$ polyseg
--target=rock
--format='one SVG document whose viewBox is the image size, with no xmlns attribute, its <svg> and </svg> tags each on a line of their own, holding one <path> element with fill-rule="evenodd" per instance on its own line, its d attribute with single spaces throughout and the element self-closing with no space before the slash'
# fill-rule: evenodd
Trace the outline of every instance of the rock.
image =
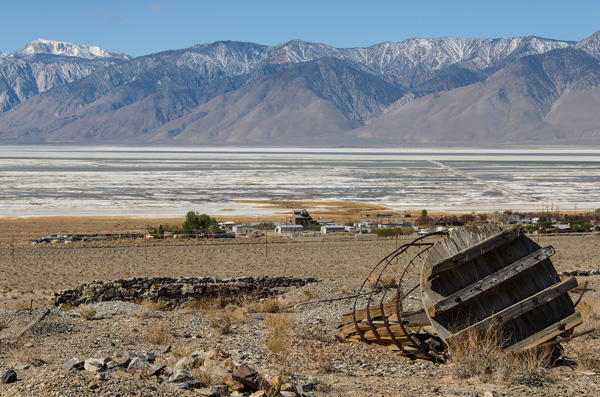
<svg viewBox="0 0 600 397">
<path fill-rule="evenodd" d="M 207 353 L 203 351 L 197 350 L 191 354 L 191 356 L 192 358 L 197 359 L 201 359 L 202 361 L 207 357 Z"/>
<path fill-rule="evenodd" d="M 250 393 L 250 397 L 267 397 L 267 393 L 263 390 L 260 390 L 255 392 L 251 394 Z"/>
<path fill-rule="evenodd" d="M 210 359 L 206 358 L 200 369 L 206 372 L 206 373 L 210 373 L 220 378 L 225 378 L 230 376 L 230 372 L 225 366 L 224 362 Z"/>
<path fill-rule="evenodd" d="M 184 382 L 193 381 L 193 377 L 189 371 L 190 370 L 184 369 L 175 369 L 169 377 L 168 380 L 172 383 L 180 383 Z"/>
<path fill-rule="evenodd" d="M 259 390 L 264 382 L 263 377 L 257 372 L 245 364 L 241 364 L 232 375 L 233 379 L 241 383 L 245 386 L 251 391 L 255 391 Z"/>
<path fill-rule="evenodd" d="M 20 365 L 14 368 L 15 371 L 21 371 L 29 369 L 31 366 L 31 364 L 22 364 L 24 365 Z"/>
<path fill-rule="evenodd" d="M 170 352 L 172 348 L 172 347 L 170 344 L 162 347 L 161 346 L 160 353 L 162 354 L 166 354 Z"/>
<path fill-rule="evenodd" d="M 214 360 L 224 360 L 230 356 L 229 354 L 224 352 L 220 349 L 219 348 L 215 348 L 210 350 L 206 353 L 206 358 L 208 358 Z"/>
<path fill-rule="evenodd" d="M 295 395 L 296 391 L 296 385 L 295 385 L 291 383 L 285 383 L 281 385 L 281 389 L 279 390 L 283 391 L 294 392 Z"/>
<path fill-rule="evenodd" d="M 1 383 L 3 384 L 7 384 L 16 382 L 18 380 L 17 375 L 17 374 L 14 370 L 10 369 L 6 371 L 5 371 L 3 375 L 2 374 Z"/>
<path fill-rule="evenodd" d="M 75 369 L 76 367 L 80 362 L 77 358 L 73 358 L 62 364 L 62 368 L 68 370 Z"/>
<path fill-rule="evenodd" d="M 165 366 L 157 364 L 150 364 L 147 368 L 147 374 L 150 376 L 158 375 L 163 372 L 163 371 L 165 368 Z"/>
<path fill-rule="evenodd" d="M 201 389 L 207 387 L 205 386 L 207 385 L 202 382 L 198 381 L 188 381 L 184 382 L 167 382 L 162 384 L 164 385 L 176 387 L 180 389 Z"/>
<path fill-rule="evenodd" d="M 130 371 L 138 369 L 140 370 L 143 369 L 147 369 L 150 365 L 150 364 L 145 358 L 141 357 L 136 357 L 131 360 L 131 361 L 127 367 L 127 371 Z"/>
<path fill-rule="evenodd" d="M 142 355 L 143 359 L 144 358 L 150 363 L 154 363 L 155 359 L 156 359 L 156 355 L 154 353 L 150 352 L 147 352 Z"/>
<path fill-rule="evenodd" d="M 302 385 L 303 392 L 307 392 L 312 390 L 319 384 L 319 380 L 315 378 L 311 378 L 309 381 Z"/>
<path fill-rule="evenodd" d="M 280 395 L 283 397 L 295 397 L 299 395 L 296 392 L 292 391 L 280 391 Z"/>
<path fill-rule="evenodd" d="M 193 358 L 189 357 L 184 357 L 177 361 L 174 367 L 176 369 L 187 369 L 192 368 L 198 366 L 198 362 Z"/>
<path fill-rule="evenodd" d="M 84 369 L 89 372 L 97 372 L 102 371 L 107 369 L 104 360 L 102 360 L 93 358 L 89 358 L 84 361 Z"/>
<path fill-rule="evenodd" d="M 197 394 L 200 394 L 201 396 L 212 397 L 218 397 L 225 396 L 229 394 L 229 390 L 228 386 L 224 385 L 217 385 L 210 388 L 205 387 L 198 390 L 197 389 Z"/>
</svg>

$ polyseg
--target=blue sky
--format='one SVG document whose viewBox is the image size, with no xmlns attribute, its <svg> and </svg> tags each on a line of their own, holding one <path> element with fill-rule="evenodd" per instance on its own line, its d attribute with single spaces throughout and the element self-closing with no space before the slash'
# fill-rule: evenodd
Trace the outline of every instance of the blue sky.
<svg viewBox="0 0 600 397">
<path fill-rule="evenodd" d="M 322 43 L 336 47 L 365 47 L 387 41 L 400 41 L 413 37 L 432 38 L 450 36 L 482 38 L 512 37 L 533 35 L 548 38 L 579 41 L 600 29 L 600 1 L 511 0 L 493 1 L 466 1 L 456 0 L 408 1 L 304 0 L 300 1 L 232 0 L 151 0 L 0 0 L 0 51 L 7 53 L 21 49 L 30 41 L 41 38 L 103 47 L 136 56 L 222 40 L 237 40 L 272 45 L 294 39 Z"/>
</svg>

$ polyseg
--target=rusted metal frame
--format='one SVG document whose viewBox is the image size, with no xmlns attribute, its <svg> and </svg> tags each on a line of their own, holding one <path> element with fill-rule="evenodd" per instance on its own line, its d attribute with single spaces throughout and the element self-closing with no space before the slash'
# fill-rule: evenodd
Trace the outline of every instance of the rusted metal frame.
<svg viewBox="0 0 600 397">
<path fill-rule="evenodd" d="M 401 303 L 402 297 L 400 297 L 401 283 L 408 270 L 408 268 L 414 264 L 415 259 L 430 249 L 435 243 L 420 243 L 418 242 L 432 235 L 443 234 L 447 234 L 442 232 L 436 232 L 419 238 L 408 244 L 402 247 L 403 249 L 395 251 L 382 260 L 376 267 L 385 262 L 385 264 L 378 277 L 375 283 L 377 285 L 386 268 L 391 265 L 391 261 L 401 254 L 406 252 L 409 248 L 419 246 L 426 246 L 426 248 L 420 251 L 409 263 L 404 269 L 398 281 L 396 299 L 396 312 L 400 327 L 403 332 L 418 349 L 429 357 L 433 358 L 422 346 L 419 340 L 413 337 L 411 332 L 405 326 L 402 321 L 401 311 L 402 313 Z M 380 302 L 380 311 L 384 325 L 390 337 L 396 346 L 404 353 L 412 357 L 414 354 L 406 352 L 402 344 L 397 341 L 394 334 L 391 330 L 384 308 L 384 303 L 385 297 L 389 288 L 386 288 L 383 292 Z M 366 311 L 368 324 L 376 339 L 380 341 L 381 339 L 375 327 L 372 323 L 369 306 L 373 294 L 370 294 L 368 300 Z"/>
<path fill-rule="evenodd" d="M 374 285 L 378 284 L 381 277 L 388 266 L 392 264 L 391 261 L 401 254 L 405 252 L 410 248 L 414 246 L 428 246 L 417 255 L 419 256 L 424 252 L 425 252 L 433 246 L 433 243 L 417 243 L 416 245 L 408 244 L 405 250 L 401 252 L 396 252 L 389 255 L 384 259 L 386 263 L 381 270 Z M 384 300 L 387 292 L 390 288 L 386 287 L 383 292 L 380 302 L 380 312 L 387 331 L 393 341 L 398 347 L 402 349 L 402 346 L 396 339 L 390 328 L 384 308 Z M 372 323 L 369 306 L 371 298 L 375 290 L 371 290 L 373 292 L 369 295 L 367 307 L 367 320 L 370 328 L 377 340 L 380 341 L 381 339 L 375 327 Z M 414 258 L 405 269 L 401 276 L 403 278 L 408 268 L 414 261 Z M 398 317 L 401 328 L 406 335 L 401 319 L 401 316 Z M 398 290 L 400 285 L 401 279 L 400 279 L 396 290 Z M 413 340 L 407 333 L 407 335 L 411 341 Z M 396 306 L 399 304 L 396 301 Z"/>
<path fill-rule="evenodd" d="M 579 304 L 583 297 L 583 296 L 587 291 L 588 281 L 586 280 L 583 285 L 582 290 L 577 300 L 574 304 L 573 306 L 574 308 Z"/>
<path fill-rule="evenodd" d="M 434 359 L 437 359 L 437 357 L 433 357 L 428 351 L 429 349 L 424 348 L 422 343 L 418 339 L 413 336 L 414 335 L 410 329 L 403 324 L 402 317 L 403 307 L 402 302 L 404 298 L 408 295 L 408 293 L 401 298 L 401 283 L 408 270 L 409 267 L 413 265 L 416 258 L 420 258 L 421 255 L 429 250 L 433 246 L 433 242 L 430 246 L 421 251 L 408 263 L 403 272 L 398 282 L 397 290 L 396 295 L 396 314 L 399 321 L 400 328 L 407 337 L 421 352 Z M 399 346 L 402 351 L 406 353 L 403 347 Z M 412 292 L 416 287 L 411 290 Z"/>
<path fill-rule="evenodd" d="M 365 337 L 363 332 L 358 325 L 356 318 L 356 308 L 359 296 L 364 287 L 371 276 L 380 265 L 386 261 L 391 257 L 395 257 L 407 251 L 411 247 L 417 245 L 422 245 L 417 242 L 433 234 L 438 234 L 441 232 L 437 232 L 423 236 L 422 236 L 414 240 L 410 243 L 403 245 L 380 261 L 371 271 L 359 289 L 358 293 L 353 305 L 353 323 L 356 330 L 362 342 L 369 343 Z M 367 305 L 367 317 L 370 318 L 369 305 Z M 368 302 L 369 304 L 371 295 L 370 293 Z"/>
</svg>

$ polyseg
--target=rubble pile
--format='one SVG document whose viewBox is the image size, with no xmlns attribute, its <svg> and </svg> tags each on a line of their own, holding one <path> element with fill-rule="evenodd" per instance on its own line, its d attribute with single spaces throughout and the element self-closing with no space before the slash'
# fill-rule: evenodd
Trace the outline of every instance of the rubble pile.
<svg viewBox="0 0 600 397">
<path fill-rule="evenodd" d="M 243 296 L 249 296 L 260 299 L 280 294 L 290 287 L 298 287 L 318 281 L 314 278 L 274 277 L 263 276 L 265 277 L 247 277 L 221 280 L 215 277 L 195 278 L 135 278 L 105 282 L 101 281 L 95 281 L 88 283 L 83 283 L 74 289 L 64 290 L 53 294 L 53 305 L 67 305 L 76 306 L 116 300 L 135 302 L 147 301 L 160 302 L 167 309 L 175 309 L 190 301 L 217 296 L 224 301 L 233 301 Z"/>
</svg>

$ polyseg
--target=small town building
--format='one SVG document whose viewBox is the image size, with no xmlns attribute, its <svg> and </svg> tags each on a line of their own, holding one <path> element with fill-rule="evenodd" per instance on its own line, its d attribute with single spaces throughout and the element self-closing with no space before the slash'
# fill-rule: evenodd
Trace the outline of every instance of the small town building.
<svg viewBox="0 0 600 397">
<path fill-rule="evenodd" d="M 312 230 L 313 226 L 317 226 L 318 224 L 310 215 L 307 210 L 303 209 L 299 209 L 297 210 L 293 210 L 292 221 L 294 225 L 299 225 L 303 226 L 304 230 Z"/>
<path fill-rule="evenodd" d="M 304 227 L 301 225 L 280 225 L 276 226 L 275 231 L 277 234 L 286 235 L 291 235 L 302 234 L 304 231 Z"/>
<path fill-rule="evenodd" d="M 247 225 L 235 225 L 232 227 L 232 231 L 237 235 L 235 236 L 253 234 L 254 232 L 254 227 Z"/>
<path fill-rule="evenodd" d="M 344 232 L 346 231 L 344 226 L 333 224 L 329 224 L 321 226 L 321 234 L 335 233 L 340 232 Z"/>
</svg>

